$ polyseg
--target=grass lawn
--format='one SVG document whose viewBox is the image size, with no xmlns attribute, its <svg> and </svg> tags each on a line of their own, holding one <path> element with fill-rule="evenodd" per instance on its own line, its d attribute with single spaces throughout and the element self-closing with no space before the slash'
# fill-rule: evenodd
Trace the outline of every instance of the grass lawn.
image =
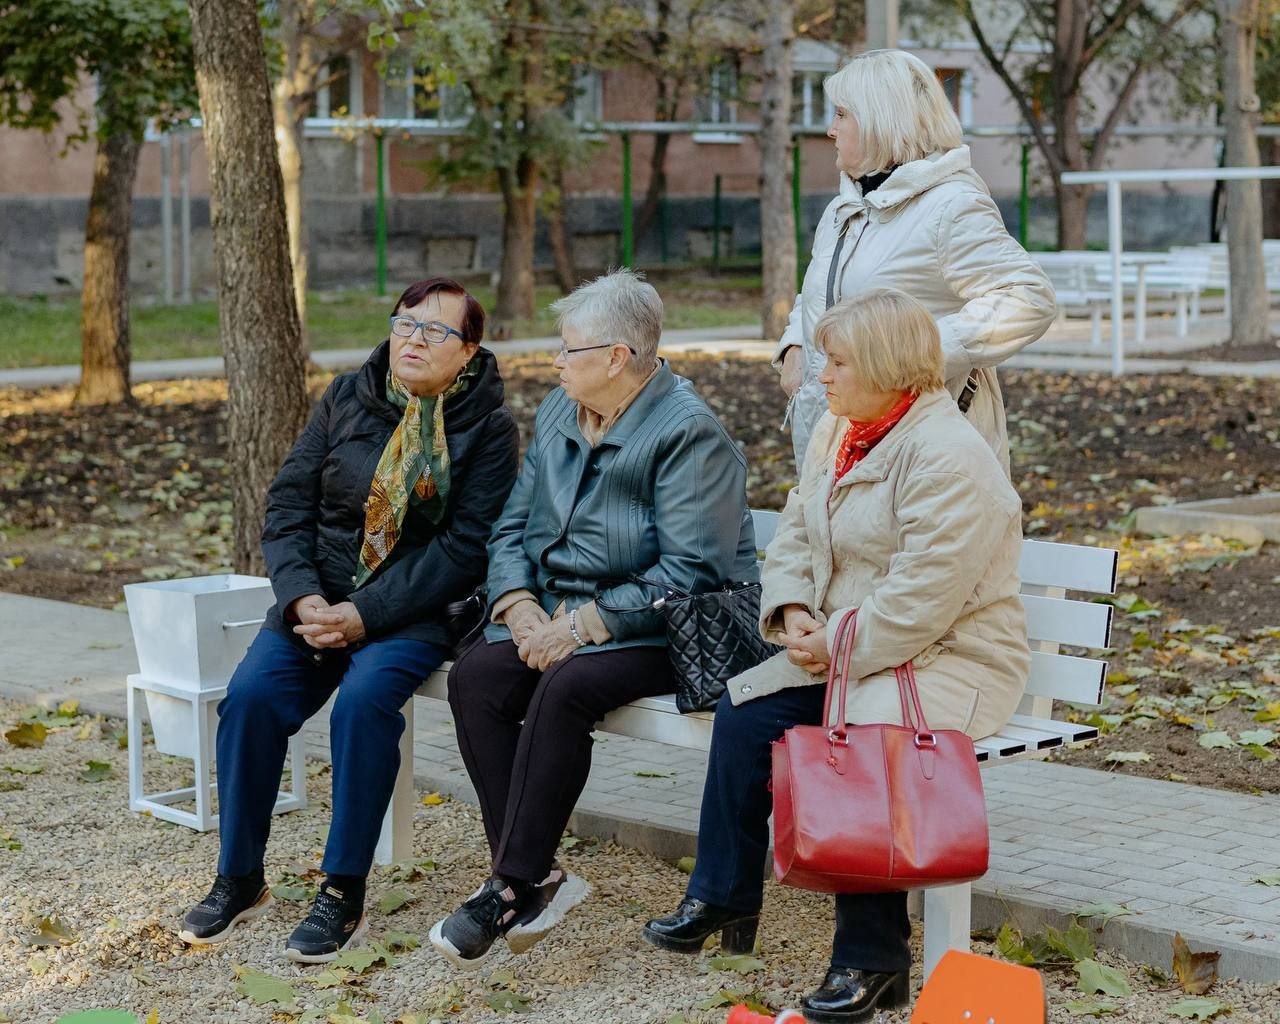
<svg viewBox="0 0 1280 1024">
<path fill-rule="evenodd" d="M 0 368 L 74 364 L 80 361 L 80 308 L 78 300 L 19 299 L 0 296 L 0 321 L 5 325 L 0 347 Z M 666 324 L 670 329 L 727 326 L 758 322 L 760 313 L 759 276 L 724 276 L 690 275 L 688 279 L 656 282 L 666 302 Z M 132 351 L 135 361 L 220 355 L 217 310 L 214 301 L 201 301 L 188 306 L 162 306 L 137 302 L 132 307 Z M 387 334 L 386 320 L 397 292 L 381 297 L 363 291 L 317 292 L 310 294 L 308 317 L 309 342 L 313 350 L 369 347 Z M 554 318 L 546 308 L 561 294 L 553 287 L 539 287 L 536 292 L 537 316 L 515 323 L 515 337 L 534 337 L 555 334 Z M 494 290 L 486 286 L 474 290 L 485 309 L 493 309 Z"/>
</svg>

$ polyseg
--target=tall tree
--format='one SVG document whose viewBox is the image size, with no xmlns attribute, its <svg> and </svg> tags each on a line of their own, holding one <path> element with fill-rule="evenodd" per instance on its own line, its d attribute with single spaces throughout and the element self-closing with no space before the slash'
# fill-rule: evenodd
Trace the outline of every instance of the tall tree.
<svg viewBox="0 0 1280 1024">
<path fill-rule="evenodd" d="M 1140 84 L 1154 82 L 1153 71 L 1176 69 L 1189 50 L 1198 51 L 1208 34 L 1203 25 L 1193 24 L 1188 15 L 1203 9 L 1204 0 L 1174 0 L 1162 6 L 1140 0 L 1023 0 L 1012 8 L 971 0 L 939 0 L 943 17 L 958 13 L 972 34 L 988 64 L 1009 90 L 1051 175 L 1058 208 L 1058 244 L 1063 249 L 1084 249 L 1087 207 L 1093 187 L 1061 184 L 1060 176 L 1064 171 L 1097 170 L 1102 166 L 1120 123 L 1129 114 Z"/>
<path fill-rule="evenodd" d="M 794 40 L 794 0 L 765 0 L 761 35 L 763 46 L 760 105 L 762 283 L 763 289 L 762 318 L 764 338 L 778 339 L 785 329 L 796 291 L 797 263 L 796 232 L 792 202 L 791 123 L 792 97 L 792 51 Z"/>
<path fill-rule="evenodd" d="M 306 355 L 306 307 L 309 276 L 309 258 L 303 189 L 304 165 L 304 124 L 320 90 L 337 77 L 331 65 L 357 47 L 363 48 L 367 31 L 365 14 L 383 7 L 381 0 L 276 0 L 267 6 L 267 25 L 278 50 L 273 88 L 273 110 L 283 184 L 295 298 L 302 335 L 302 349 Z M 361 69 L 356 66 L 350 73 L 359 74 Z"/>
<path fill-rule="evenodd" d="M 503 244 L 493 321 L 494 337 L 506 335 L 512 320 L 534 315 L 534 245 L 538 200 L 558 160 L 566 162 L 586 145 L 571 129 L 569 106 L 580 71 L 593 67 L 620 23 L 604 0 L 416 0 L 400 0 L 394 7 L 395 24 L 380 24 L 371 29 L 371 44 L 391 53 L 399 51 L 415 67 L 429 66 L 435 81 L 464 88 L 470 106 L 466 131 L 450 141 L 448 157 L 438 163 L 445 176 L 473 180 L 480 175 L 495 177 L 503 203 Z"/>
<path fill-rule="evenodd" d="M 234 563 L 238 571 L 261 572 L 260 536 L 267 488 L 307 417 L 309 406 L 290 265 L 282 179 L 273 137 L 272 102 L 256 0 L 189 0 L 197 79 L 210 172 L 210 204 L 218 283 L 219 324 L 228 380 L 228 440 L 233 462 Z"/>
<path fill-rule="evenodd" d="M 93 138 L 97 144 L 85 236 L 81 334 L 82 344 L 81 377 L 73 402 L 84 406 L 130 401 L 129 254 L 133 187 L 147 120 L 173 121 L 196 107 L 188 18 L 184 0 L 41 0 L 37 2 L 0 3 L 0 123 L 46 131 L 69 126 L 68 146 Z M 96 90 L 85 88 L 87 75 L 96 78 Z M 95 90 L 96 102 L 85 102 Z M 73 115 L 64 119 L 68 105 Z"/>
<path fill-rule="evenodd" d="M 1230 167 L 1259 167 L 1260 161 L 1257 133 L 1260 101 L 1254 86 L 1259 17 L 1259 0 L 1217 0 L 1223 87 L 1223 110 L 1226 164 Z M 1225 190 L 1230 284 L 1231 328 L 1229 343 L 1245 345 L 1263 344 L 1269 339 L 1268 318 L 1269 303 L 1263 264 L 1261 181 L 1255 180 L 1228 180 Z"/>
</svg>

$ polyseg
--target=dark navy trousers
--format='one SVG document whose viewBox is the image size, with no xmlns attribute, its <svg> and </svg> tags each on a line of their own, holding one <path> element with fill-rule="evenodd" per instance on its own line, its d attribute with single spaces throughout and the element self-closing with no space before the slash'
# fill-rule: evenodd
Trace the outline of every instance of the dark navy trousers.
<svg viewBox="0 0 1280 1024">
<path fill-rule="evenodd" d="M 328 875 L 367 876 L 399 767 L 399 741 L 406 725 L 400 709 L 426 677 L 448 657 L 447 649 L 424 641 L 400 638 L 377 640 L 356 648 L 326 650 L 323 654 L 266 628 L 259 632 L 234 674 L 218 709 L 217 768 L 221 847 L 218 872 L 235 877 L 260 872 L 290 737 L 338 690 L 330 720 L 333 814 L 322 867 Z"/>
<path fill-rule="evenodd" d="M 714 905 L 747 912 L 760 910 L 773 800 L 768 787 L 771 771 L 771 744 L 794 724 L 818 724 L 822 719 L 826 684 L 790 688 L 734 706 L 726 693 L 717 706 L 701 812 L 696 863 L 686 894 Z M 831 966 L 884 972 L 910 968 L 910 929 L 906 893 L 836 895 L 835 902 L 835 929 Z"/>
</svg>

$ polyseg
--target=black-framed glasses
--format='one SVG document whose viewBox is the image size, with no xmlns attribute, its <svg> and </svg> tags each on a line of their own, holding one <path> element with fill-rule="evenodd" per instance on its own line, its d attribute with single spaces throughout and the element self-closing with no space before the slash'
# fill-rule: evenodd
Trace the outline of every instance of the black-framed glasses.
<svg viewBox="0 0 1280 1024">
<path fill-rule="evenodd" d="M 611 348 L 622 343 L 608 343 L 571 349 L 567 348 L 567 344 L 563 340 L 558 355 L 567 360 L 568 356 L 574 353 L 591 351 L 600 349 Z M 628 345 L 625 346 L 632 355 L 638 354 L 635 349 Z"/>
<path fill-rule="evenodd" d="M 394 315 L 389 318 L 391 333 L 401 338 L 411 338 L 416 331 L 420 330 L 425 341 L 432 344 L 443 344 L 452 335 L 465 342 L 464 336 L 457 330 L 439 321 L 417 322 L 410 317 L 402 315 Z"/>
</svg>

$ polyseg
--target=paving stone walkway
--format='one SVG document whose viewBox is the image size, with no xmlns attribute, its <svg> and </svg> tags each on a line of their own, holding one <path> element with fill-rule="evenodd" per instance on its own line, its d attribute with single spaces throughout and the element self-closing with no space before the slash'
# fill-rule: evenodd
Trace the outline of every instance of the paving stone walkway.
<svg viewBox="0 0 1280 1024">
<path fill-rule="evenodd" d="M 974 926 L 993 929 L 1011 918 L 1025 929 L 1064 924 L 1071 912 L 1100 901 L 1125 905 L 1132 914 L 1112 920 L 1102 932 L 1101 942 L 1134 959 L 1169 969 L 1171 935 L 1179 930 L 1195 949 L 1220 949 L 1222 973 L 1262 982 L 1280 979 L 1280 888 L 1253 883 L 1255 876 L 1280 872 L 1280 801 L 1037 761 L 1021 761 L 984 770 L 992 843 L 991 872 L 975 886 Z M 88 712 L 124 716 L 124 677 L 137 669 L 127 617 L 121 613 L 0 593 L 0 695 L 31 703 L 77 698 Z M 571 827 L 579 834 L 600 835 L 671 858 L 693 853 L 705 757 L 703 753 L 603 734 L 597 741 L 591 777 Z M 470 801 L 475 797 L 457 752 L 447 707 L 436 701 L 418 700 L 415 725 L 415 773 L 421 786 Z M 322 714 L 309 725 L 308 751 L 327 758 L 327 722 Z"/>
</svg>

